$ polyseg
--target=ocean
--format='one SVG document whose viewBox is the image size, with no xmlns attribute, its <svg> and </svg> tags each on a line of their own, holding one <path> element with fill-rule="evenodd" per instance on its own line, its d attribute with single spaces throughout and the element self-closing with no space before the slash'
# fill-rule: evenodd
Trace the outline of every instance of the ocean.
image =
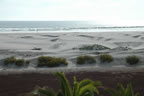
<svg viewBox="0 0 144 96">
<path fill-rule="evenodd" d="M 128 31 L 144 31 L 144 26 L 120 26 L 110 25 L 100 24 L 96 22 L 88 21 L 0 21 L 0 33 L 6 33 L 4 32 L 13 33 L 24 33 L 22 32 L 27 33 L 25 32 L 29 33 L 33 33 L 48 32 L 116 32 L 125 31 L 123 32 Z"/>
</svg>

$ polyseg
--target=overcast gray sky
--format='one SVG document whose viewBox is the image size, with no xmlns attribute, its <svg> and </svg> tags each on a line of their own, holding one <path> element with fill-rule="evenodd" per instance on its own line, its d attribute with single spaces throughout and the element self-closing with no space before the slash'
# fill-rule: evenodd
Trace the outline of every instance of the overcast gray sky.
<svg viewBox="0 0 144 96">
<path fill-rule="evenodd" d="M 0 0 L 0 20 L 94 20 L 101 23 L 114 24 L 131 24 L 136 25 L 136 24 L 140 25 L 144 25 L 144 11 L 143 13 L 144 7 L 144 0 Z"/>
</svg>

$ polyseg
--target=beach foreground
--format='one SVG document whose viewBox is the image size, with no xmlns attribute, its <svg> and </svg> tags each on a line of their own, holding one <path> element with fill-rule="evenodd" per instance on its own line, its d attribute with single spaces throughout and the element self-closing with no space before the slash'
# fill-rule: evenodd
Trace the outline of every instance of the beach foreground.
<svg viewBox="0 0 144 96">
<path fill-rule="evenodd" d="M 22 96 L 23 93 L 29 92 L 33 90 L 36 86 L 47 86 L 56 90 L 59 88 L 58 82 L 58 78 L 51 73 L 44 73 L 46 74 L 38 73 L 26 73 L 24 74 L 18 74 L 4 75 L 0 75 L 0 96 L 15 96 L 20 95 Z M 144 72 L 134 72 L 136 71 L 126 72 L 111 71 L 105 72 L 92 71 L 88 72 L 82 71 L 77 72 L 79 71 L 75 72 L 69 72 L 65 73 L 68 78 L 68 79 L 72 85 L 73 80 L 73 76 L 76 76 L 78 80 L 81 80 L 87 78 L 94 80 L 98 80 L 102 81 L 103 85 L 104 86 L 109 88 L 110 87 L 115 88 L 118 82 L 120 82 L 125 85 L 131 82 L 135 91 L 136 92 L 140 92 L 142 96 L 144 95 L 144 87 L 143 89 L 144 83 Z"/>
<path fill-rule="evenodd" d="M 57 90 L 58 88 L 58 83 L 57 78 L 52 74 L 55 72 L 65 72 L 67 76 L 72 84 L 73 76 L 77 76 L 78 80 L 82 79 L 87 78 L 94 80 L 98 80 L 102 81 L 103 85 L 106 87 L 115 87 L 118 82 L 126 84 L 131 82 L 135 91 L 141 93 L 141 95 L 144 95 L 144 64 L 144 32 L 99 32 L 95 33 L 93 32 L 89 33 L 77 32 L 71 33 L 16 33 L 10 34 L 6 33 L 4 34 L 0 34 L 0 92 L 0 96 L 15 96 L 20 95 L 26 92 L 33 90 L 35 86 L 48 86 Z M 49 68 L 45 67 L 41 68 L 37 67 L 37 58 L 40 56 L 49 56 L 60 57 L 64 58 L 69 62 L 68 66 L 61 66 L 53 68 Z M 30 61 L 29 65 L 25 67 L 8 66 L 4 66 L 4 59 L 11 56 L 15 56 L 17 58 L 23 58 Z M 91 64 L 77 65 L 76 60 L 77 56 L 81 56 L 82 55 L 88 55 L 92 56 L 97 59 L 95 64 Z M 114 59 L 111 63 L 101 63 L 99 59 L 99 55 L 105 53 L 112 55 Z M 125 57 L 133 55 L 138 56 L 140 60 L 139 64 L 134 65 L 130 65 L 126 63 Z M 92 46 L 95 44 L 102 46 L 104 46 L 108 49 L 100 50 L 96 48 L 93 50 L 86 49 L 82 46 Z"/>
</svg>

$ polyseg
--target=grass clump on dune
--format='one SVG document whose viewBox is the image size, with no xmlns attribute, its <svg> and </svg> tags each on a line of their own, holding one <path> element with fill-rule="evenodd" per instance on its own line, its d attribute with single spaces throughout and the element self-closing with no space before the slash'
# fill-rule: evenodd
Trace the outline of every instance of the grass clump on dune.
<svg viewBox="0 0 144 96">
<path fill-rule="evenodd" d="M 56 67 L 62 65 L 68 65 L 68 61 L 67 63 L 66 59 L 62 58 L 59 58 L 47 56 L 40 56 L 38 59 L 38 65 L 36 66 L 41 67 Z"/>
<path fill-rule="evenodd" d="M 140 61 L 139 57 L 137 56 L 129 56 L 127 57 L 126 58 L 126 62 L 131 65 L 134 65 L 139 63 Z"/>
<path fill-rule="evenodd" d="M 113 61 L 113 57 L 111 55 L 107 54 L 103 54 L 101 55 L 100 56 L 100 60 L 102 63 L 106 63 L 105 62 L 109 63 Z"/>
<path fill-rule="evenodd" d="M 4 60 L 4 64 L 6 65 L 10 64 L 14 64 L 16 62 L 16 58 L 14 56 L 10 56 L 12 57 L 9 57 Z"/>
<path fill-rule="evenodd" d="M 23 66 L 26 64 L 29 64 L 31 62 L 28 63 L 26 60 L 22 59 L 17 59 L 13 56 L 9 57 L 4 60 L 4 65 L 7 65 L 5 66 L 12 64 L 10 65 Z"/>
<path fill-rule="evenodd" d="M 79 50 L 103 50 L 110 49 L 110 48 L 102 45 L 96 44 L 92 44 L 94 45 L 85 45 L 79 48 Z"/>
<path fill-rule="evenodd" d="M 94 57 L 90 56 L 81 56 L 77 57 L 76 61 L 77 59 L 76 63 L 79 64 L 92 64 L 96 63 L 96 59 Z"/>
<path fill-rule="evenodd" d="M 23 66 L 25 62 L 25 60 L 23 59 L 18 59 L 15 61 L 15 65 L 19 66 Z"/>
</svg>

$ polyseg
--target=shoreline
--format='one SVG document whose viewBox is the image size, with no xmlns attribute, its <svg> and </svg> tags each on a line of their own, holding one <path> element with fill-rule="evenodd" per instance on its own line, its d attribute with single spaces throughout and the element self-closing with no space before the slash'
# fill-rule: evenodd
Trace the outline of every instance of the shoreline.
<svg viewBox="0 0 144 96">
<path fill-rule="evenodd" d="M 35 32 L 37 31 L 32 32 L 30 31 L 26 31 L 22 32 L 21 30 L 19 33 L 19 31 L 5 32 L 0 32 L 0 34 L 47 34 L 51 33 L 49 34 L 62 33 L 69 33 L 67 34 L 72 33 L 122 33 L 120 32 L 124 33 L 122 32 L 128 33 L 133 32 L 131 33 L 136 32 L 144 32 L 143 30 L 141 31 L 122 31 L 124 30 L 120 31 L 119 30 L 115 31 L 96 31 L 98 32 L 94 31 L 95 32 L 91 31 L 87 31 L 81 32 L 82 31 L 79 32 L 75 31 L 71 32 L 65 31 L 66 32 L 61 31 L 57 31 L 53 32 L 49 31 L 51 32 L 45 31 L 41 31 Z"/>
</svg>

